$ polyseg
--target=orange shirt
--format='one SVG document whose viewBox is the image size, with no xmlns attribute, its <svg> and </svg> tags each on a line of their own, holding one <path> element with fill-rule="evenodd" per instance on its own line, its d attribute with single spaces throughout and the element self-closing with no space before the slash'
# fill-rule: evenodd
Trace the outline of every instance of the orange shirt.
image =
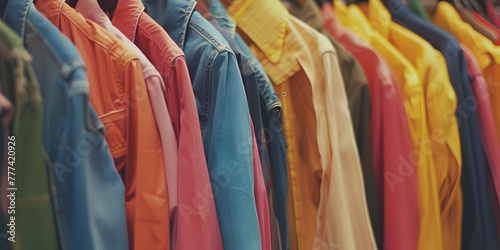
<svg viewBox="0 0 500 250">
<path fill-rule="evenodd" d="M 167 187 L 163 151 L 144 80 L 142 70 L 137 56 L 123 43 L 93 22 L 87 20 L 62 0 L 38 0 L 35 7 L 43 14 L 77 46 L 83 59 L 86 64 L 90 86 L 90 100 L 106 128 L 106 138 L 117 169 L 121 174 L 125 185 L 127 226 L 129 245 L 129 249 L 169 249 L 170 245 L 169 232 L 169 217 Z"/>
</svg>

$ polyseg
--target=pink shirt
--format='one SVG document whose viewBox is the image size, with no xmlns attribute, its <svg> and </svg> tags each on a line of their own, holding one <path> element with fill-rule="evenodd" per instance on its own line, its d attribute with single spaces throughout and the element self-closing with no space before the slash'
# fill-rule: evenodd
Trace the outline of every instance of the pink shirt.
<svg viewBox="0 0 500 250">
<path fill-rule="evenodd" d="M 207 250 L 218 250 L 223 249 L 222 239 L 206 159 L 194 93 L 184 53 L 162 27 L 147 14 L 141 0 L 119 0 L 112 18 L 112 24 L 116 27 L 143 52 L 150 61 L 161 74 L 166 87 L 164 94 L 177 140 L 178 153 L 177 185 L 176 189 L 179 206 L 175 214 L 170 214 L 171 236 L 171 250 L 177 250 L 202 249 Z M 100 0 L 100 2 L 113 2 L 113 0 Z M 169 193 L 173 191 L 169 185 Z"/>
<path fill-rule="evenodd" d="M 253 161 L 254 183 L 255 198 L 258 217 L 260 230 L 262 250 L 271 250 L 271 231 L 269 209 L 267 193 L 260 159 L 253 124 L 250 117 L 251 131 L 252 131 Z"/>
<path fill-rule="evenodd" d="M 469 83 L 471 87 L 476 104 L 479 121 L 480 134 L 482 143 L 489 165 L 497 196 L 500 194 L 500 144 L 498 140 L 496 126 L 487 85 L 483 76 L 480 66 L 470 50 L 462 44 L 461 45 L 464 56 L 466 60 L 469 78 Z"/>
<path fill-rule="evenodd" d="M 111 21 L 106 14 L 100 7 L 97 0 L 80 0 L 74 9 L 81 14 L 87 19 L 94 22 L 119 39 L 129 48 L 137 54 L 142 68 L 145 82 L 148 93 L 141 95 L 145 98 L 149 97 L 163 149 L 164 158 L 166 170 L 168 197 L 168 203 L 170 214 L 174 213 L 177 207 L 177 153 L 178 151 L 176 138 L 170 117 L 164 95 L 164 90 L 165 86 L 160 74 L 141 51 L 122 33 L 117 28 L 112 25 Z"/>
</svg>

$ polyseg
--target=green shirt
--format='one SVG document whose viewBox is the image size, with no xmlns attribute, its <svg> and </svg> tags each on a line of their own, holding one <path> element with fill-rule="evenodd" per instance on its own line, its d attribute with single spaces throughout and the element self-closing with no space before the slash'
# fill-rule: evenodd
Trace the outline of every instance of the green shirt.
<svg viewBox="0 0 500 250">
<path fill-rule="evenodd" d="M 14 173 L 4 186 L 18 189 L 8 190 L 2 190 L 3 197 L 12 192 L 15 192 L 15 209 L 8 209 L 16 212 L 6 216 L 6 223 L 10 222 L 11 216 L 15 216 L 15 241 L 13 245 L 15 250 L 48 249 L 54 250 L 58 248 L 56 223 L 54 217 L 51 191 L 52 183 L 52 171 L 42 145 L 42 107 L 39 87 L 30 63 L 30 56 L 24 48 L 22 42 L 16 34 L 0 20 L 0 83 L 1 91 L 10 101 L 14 107 L 14 115 L 10 127 L 10 133 L 3 136 L 10 136 L 9 144 L 4 147 L 4 151 L 9 151 L 3 163 L 3 168 L 8 168 L 8 172 Z M 13 204 L 9 198 L 8 203 L 3 206 Z M 3 176 L 2 181 L 6 181 L 7 177 Z"/>
</svg>

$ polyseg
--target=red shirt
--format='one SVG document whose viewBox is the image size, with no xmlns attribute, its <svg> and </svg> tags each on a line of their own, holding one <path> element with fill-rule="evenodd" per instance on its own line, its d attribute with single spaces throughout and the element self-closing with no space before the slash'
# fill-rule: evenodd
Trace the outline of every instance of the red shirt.
<svg viewBox="0 0 500 250">
<path fill-rule="evenodd" d="M 169 36 L 165 30 L 144 12 L 144 6 L 140 0 L 119 0 L 112 18 L 112 24 L 130 39 L 146 56 L 161 74 L 165 85 L 164 94 L 178 144 L 178 157 L 177 176 L 173 177 L 177 182 L 177 190 L 168 190 L 168 193 L 177 195 L 177 209 L 172 210 L 170 215 L 171 223 L 171 233 L 172 249 L 197 249 L 218 250 L 223 248 L 216 210 L 205 156 L 197 109 L 190 78 L 183 52 Z"/>
<path fill-rule="evenodd" d="M 498 28 L 500 28 L 500 17 L 490 0 L 485 0 L 486 13 L 489 20 Z"/>
<path fill-rule="evenodd" d="M 271 250 L 271 230 L 269 209 L 267 192 L 262 169 L 256 138 L 252 121 L 250 124 L 252 128 L 252 144 L 253 162 L 254 184 L 254 188 L 256 207 L 258 216 L 261 239 L 262 250 Z"/>
<path fill-rule="evenodd" d="M 401 91 L 389 67 L 380 55 L 379 55 L 362 40 L 342 26 L 337 20 L 333 12 L 333 5 L 324 3 L 322 10 L 324 21 L 324 26 L 330 35 L 346 48 L 361 65 L 367 77 L 371 101 L 370 138 L 376 187 L 379 197 L 383 200 L 384 226 L 384 250 L 407 250 L 416 249 L 418 232 L 418 218 L 419 210 L 415 166 L 407 160 L 412 156 L 412 149 L 407 114 L 405 110 L 404 101 Z"/>
</svg>

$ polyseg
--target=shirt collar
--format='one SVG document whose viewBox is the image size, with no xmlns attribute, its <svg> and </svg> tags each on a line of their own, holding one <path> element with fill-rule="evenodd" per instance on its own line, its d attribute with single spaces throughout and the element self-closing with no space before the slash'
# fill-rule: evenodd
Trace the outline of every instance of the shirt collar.
<svg viewBox="0 0 500 250">
<path fill-rule="evenodd" d="M 359 5 L 360 8 L 364 13 L 370 22 L 373 27 L 384 37 L 388 37 L 390 32 L 390 26 L 392 21 L 391 16 L 389 12 L 384 5 L 380 0 L 369 0 L 368 3 L 364 3 Z"/>
<path fill-rule="evenodd" d="M 108 27 L 112 26 L 111 22 L 105 13 L 100 7 L 97 1 L 98 0 L 79 0 L 75 6 L 75 10 L 84 16 L 85 18 L 90 20 L 94 22 L 100 26 L 108 30 Z"/>
<path fill-rule="evenodd" d="M 143 0 L 143 2 L 146 7 L 146 12 L 156 21 L 160 24 L 181 49 L 184 49 L 187 31 L 192 15 L 195 12 L 196 0 L 169 0 L 164 3 L 166 1 L 154 0 Z"/>
<path fill-rule="evenodd" d="M 53 24 L 58 28 L 59 28 L 59 22 L 60 18 L 61 10 L 66 1 L 62 0 L 38 0 L 35 5 L 38 11 L 39 11 Z"/>
<path fill-rule="evenodd" d="M 355 33 L 341 25 L 341 24 L 335 15 L 333 11 L 333 6 L 329 3 L 325 3 L 322 7 L 321 11 L 323 19 L 324 19 L 325 27 L 330 26 L 333 28 L 328 31 L 333 33 L 335 38 L 339 38 L 339 40 L 347 38 L 350 44 L 352 44 L 358 47 L 367 47 L 371 48 L 369 44 Z"/>
<path fill-rule="evenodd" d="M 440 2 L 437 7 L 433 20 L 446 30 L 458 35 L 458 40 L 462 42 L 471 49 L 474 49 L 477 61 L 483 69 L 493 62 L 500 65 L 500 50 L 491 41 L 479 34 L 469 25 L 462 20 L 456 10 L 447 2 Z"/>
<path fill-rule="evenodd" d="M 297 18 L 310 26 L 316 30 L 322 32 L 324 28 L 323 27 L 323 19 L 319 8 L 315 0 L 306 0 L 302 3 L 294 1 L 281 1 L 287 9 L 291 15 Z"/>
<path fill-rule="evenodd" d="M 338 19 L 343 25 L 347 27 L 362 38 L 368 43 L 372 40 L 375 35 L 376 31 L 374 31 L 366 17 L 357 5 L 351 5 L 348 7 L 340 1 L 334 1 L 334 10 Z M 348 24 L 347 26 L 344 24 Z"/>
<path fill-rule="evenodd" d="M 214 0 L 210 1 L 210 10 L 217 21 L 221 27 L 227 31 L 231 36 L 232 37 L 234 37 L 236 32 L 236 25 L 235 21 L 234 21 L 226 10 L 222 3 L 218 0 Z"/>
<path fill-rule="evenodd" d="M 32 0 L 10 0 L 7 4 L 6 9 L 4 13 L 3 20 L 21 39 L 24 42 L 25 29 L 28 16 L 28 12 L 32 4 Z"/>
<path fill-rule="evenodd" d="M 112 24 L 122 32 L 127 38 L 133 42 L 135 41 L 136 34 L 138 27 L 139 20 L 141 16 L 145 9 L 144 6 L 140 0 L 119 0 L 116 7 L 112 20 Z"/>
<path fill-rule="evenodd" d="M 227 9 L 227 12 L 231 15 L 238 26 L 264 53 L 269 60 L 273 63 L 279 62 L 283 54 L 283 48 L 285 36 L 289 19 L 289 14 L 285 7 L 277 0 L 234 0 Z"/>
<path fill-rule="evenodd" d="M 210 10 L 209 6 L 210 2 L 206 0 L 197 0 L 196 11 L 198 11 L 202 16 L 203 17 L 209 21 L 214 18 Z"/>
</svg>

